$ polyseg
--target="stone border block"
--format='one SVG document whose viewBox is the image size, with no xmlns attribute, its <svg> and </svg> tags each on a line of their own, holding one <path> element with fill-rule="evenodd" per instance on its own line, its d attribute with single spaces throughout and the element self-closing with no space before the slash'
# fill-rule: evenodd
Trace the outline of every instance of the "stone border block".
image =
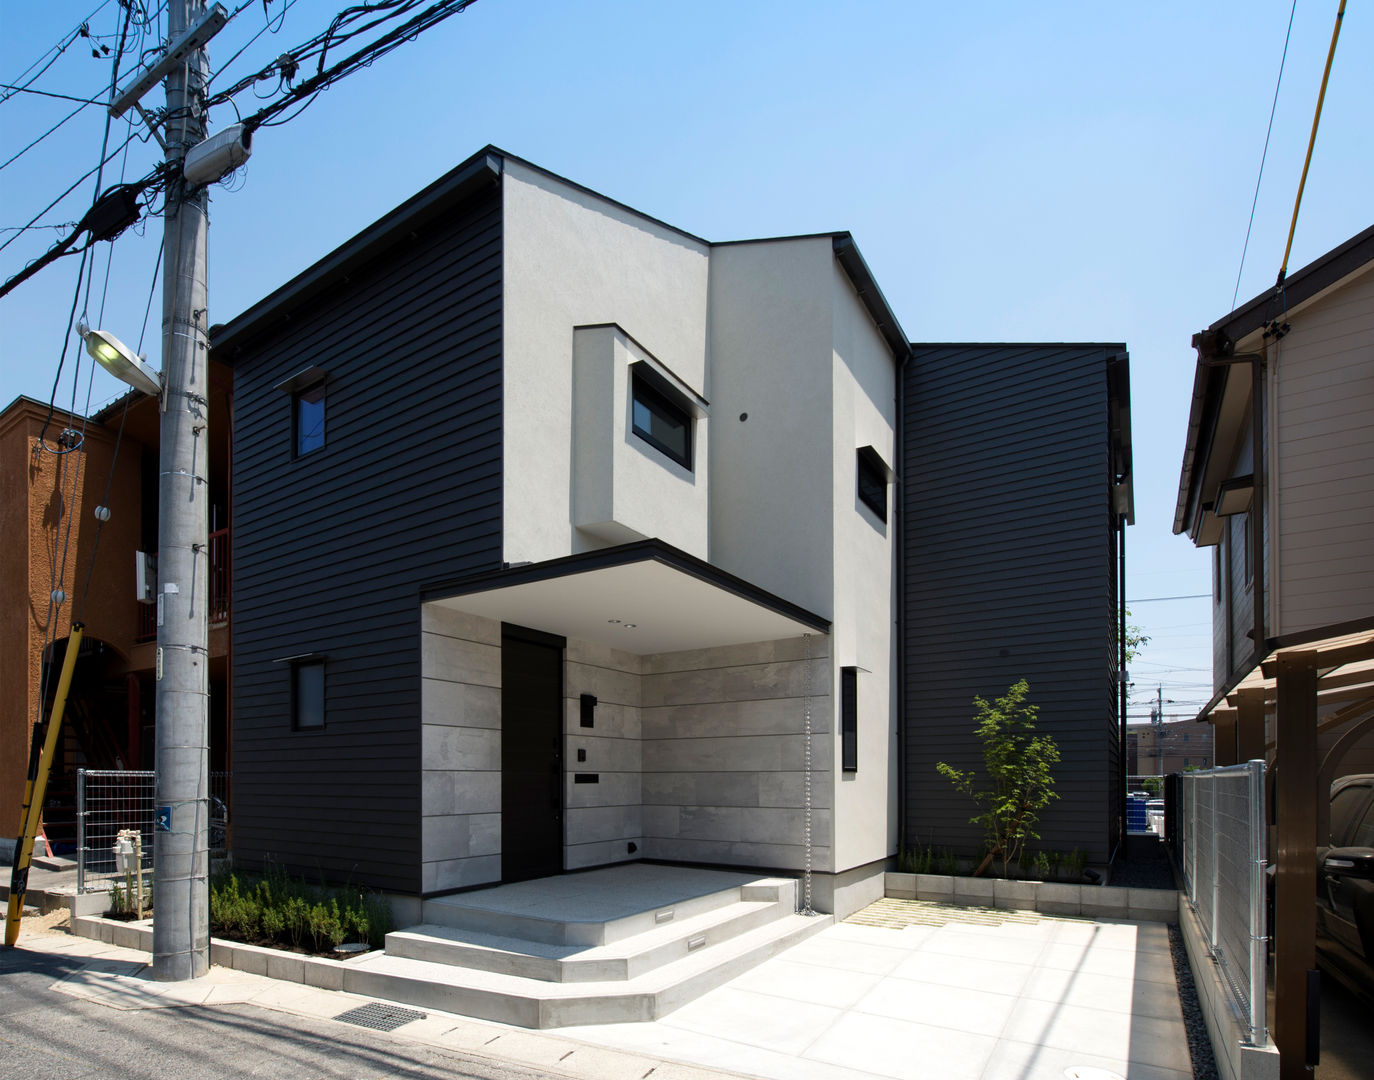
<svg viewBox="0 0 1374 1080">
<path fill-rule="evenodd" d="M 902 899 L 917 899 L 917 883 L 918 875 L 912 873 L 888 872 L 885 876 L 885 896 Z"/>
<path fill-rule="evenodd" d="M 986 906 L 995 906 L 995 885 L 993 879 L 966 877 L 955 877 L 953 881 L 953 902 L 959 904 Z"/>
<path fill-rule="evenodd" d="M 1036 910 L 1049 914 L 1080 915 L 1085 887 L 1081 885 L 1047 882 L 1040 884 L 1037 890 L 1037 899 Z"/>
<path fill-rule="evenodd" d="M 920 900 L 928 900 L 942 902 L 953 902 L 954 892 L 954 877 L 949 875 L 916 875 L 916 898 Z"/>
<path fill-rule="evenodd" d="M 1016 910 L 1036 910 L 1038 883 L 1033 881 L 993 879 L 993 905 L 999 909 Z"/>
</svg>

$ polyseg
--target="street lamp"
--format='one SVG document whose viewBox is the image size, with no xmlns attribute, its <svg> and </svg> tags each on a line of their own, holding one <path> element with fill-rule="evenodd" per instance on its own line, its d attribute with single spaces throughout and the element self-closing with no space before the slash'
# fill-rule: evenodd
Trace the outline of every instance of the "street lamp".
<svg viewBox="0 0 1374 1080">
<path fill-rule="evenodd" d="M 161 392 L 161 380 L 159 374 L 116 337 L 108 332 L 97 329 L 85 329 L 82 334 L 88 353 L 106 370 L 115 377 L 136 389 L 156 398 Z"/>
</svg>

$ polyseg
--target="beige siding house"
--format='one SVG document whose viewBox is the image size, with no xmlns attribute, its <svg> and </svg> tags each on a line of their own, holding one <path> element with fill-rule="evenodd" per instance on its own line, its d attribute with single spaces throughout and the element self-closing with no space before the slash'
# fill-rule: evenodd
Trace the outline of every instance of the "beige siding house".
<svg viewBox="0 0 1374 1080">
<path fill-rule="evenodd" d="M 1197 546 L 1212 548 L 1214 696 L 1199 716 L 1222 726 L 1233 723 L 1239 691 L 1264 683 L 1257 667 L 1278 648 L 1311 645 L 1374 630 L 1374 333 L 1374 230 L 1372 226 L 1193 337 L 1198 357 L 1174 526 Z M 1350 730 L 1355 716 L 1336 715 L 1336 697 L 1322 704 L 1318 738 L 1323 754 L 1347 733 L 1340 755 L 1342 773 L 1374 767 L 1374 735 Z M 1266 741 L 1273 746 L 1273 693 L 1266 695 Z M 1256 752 L 1255 737 L 1233 748 L 1242 758 Z M 1217 761 L 1226 764 L 1229 751 L 1219 734 Z M 1350 684 L 1358 674 L 1352 670 L 1341 676 Z"/>
</svg>

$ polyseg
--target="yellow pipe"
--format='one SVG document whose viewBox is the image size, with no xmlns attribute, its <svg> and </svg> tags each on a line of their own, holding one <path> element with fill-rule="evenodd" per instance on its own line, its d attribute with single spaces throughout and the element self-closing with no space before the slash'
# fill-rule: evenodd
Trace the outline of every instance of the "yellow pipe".
<svg viewBox="0 0 1374 1080">
<path fill-rule="evenodd" d="M 1301 201 L 1311 160 L 1328 81 L 1333 61 L 1347 0 L 1340 0 L 1338 11 L 1321 84 L 1306 156 L 1299 185 L 1283 260 L 1278 277 L 1278 283 L 1282 283 L 1285 279 Z"/>
<path fill-rule="evenodd" d="M 47 784 L 56 750 L 61 724 L 77 658 L 84 632 L 82 623 L 73 623 L 40 758 L 27 786 L 22 832 L 18 840 L 12 871 L 5 935 L 5 946 L 13 946 L 19 935 L 23 906 L 35 837 L 40 823 Z"/>
</svg>

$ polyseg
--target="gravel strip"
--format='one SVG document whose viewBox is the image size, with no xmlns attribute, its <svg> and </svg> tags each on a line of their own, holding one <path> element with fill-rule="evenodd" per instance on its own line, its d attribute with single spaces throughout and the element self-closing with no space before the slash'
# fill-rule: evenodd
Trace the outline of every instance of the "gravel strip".
<svg viewBox="0 0 1374 1080">
<path fill-rule="evenodd" d="M 1169 940 L 1180 1005 L 1185 1026 L 1194 1080 L 1218 1080 L 1219 1075 L 1180 928 L 1171 922 L 1168 926 Z"/>
</svg>

